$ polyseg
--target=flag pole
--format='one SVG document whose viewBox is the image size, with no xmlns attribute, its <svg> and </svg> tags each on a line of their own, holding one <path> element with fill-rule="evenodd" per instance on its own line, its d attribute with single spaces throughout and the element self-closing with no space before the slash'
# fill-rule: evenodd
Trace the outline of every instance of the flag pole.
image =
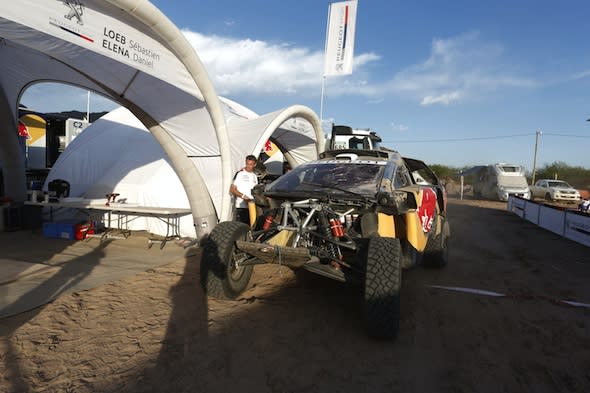
<svg viewBox="0 0 590 393">
<path fill-rule="evenodd" d="M 322 124 L 323 120 L 323 111 L 324 101 L 325 83 L 326 77 L 324 76 L 322 76 L 321 92 L 320 109 L 320 124 Z"/>
<path fill-rule="evenodd" d="M 330 20 L 330 10 L 332 5 L 330 2 L 328 9 L 328 16 L 326 19 L 326 28 L 325 43 L 324 64 L 324 68 L 322 71 L 321 98 L 320 96 L 320 124 L 323 131 L 323 109 L 324 103 L 325 85 L 326 77 L 325 73 L 326 61 L 326 53 L 328 44 L 328 40 Z"/>
<path fill-rule="evenodd" d="M 326 77 L 334 75 L 347 75 L 352 73 L 352 69 L 354 57 L 354 37 L 356 21 L 357 0 L 348 0 L 329 4 L 326 33 L 324 60 L 320 109 L 320 121 L 323 121 L 324 99 L 326 86 Z"/>
</svg>

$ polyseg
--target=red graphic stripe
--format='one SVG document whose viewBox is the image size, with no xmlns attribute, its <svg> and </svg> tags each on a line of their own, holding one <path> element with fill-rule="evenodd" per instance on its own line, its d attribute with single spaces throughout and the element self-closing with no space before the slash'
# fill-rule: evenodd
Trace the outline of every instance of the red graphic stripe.
<svg viewBox="0 0 590 393">
<path fill-rule="evenodd" d="M 342 47 L 343 51 L 346 47 L 346 42 L 348 25 L 349 5 L 345 6 L 345 11 L 344 30 L 344 35 Z"/>
<path fill-rule="evenodd" d="M 61 29 L 62 30 L 79 37 L 89 42 L 93 43 L 94 41 L 93 39 L 87 36 L 76 32 L 59 25 L 50 22 L 50 24 L 51 24 Z"/>
</svg>

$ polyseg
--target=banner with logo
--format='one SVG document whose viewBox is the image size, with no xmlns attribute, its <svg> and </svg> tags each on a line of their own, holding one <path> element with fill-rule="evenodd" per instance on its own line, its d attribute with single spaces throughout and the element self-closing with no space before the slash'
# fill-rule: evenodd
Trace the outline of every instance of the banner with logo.
<svg viewBox="0 0 590 393">
<path fill-rule="evenodd" d="M 330 4 L 329 11 L 324 64 L 324 76 L 345 75 L 352 74 L 354 50 L 354 44 L 357 4 L 357 0 L 351 0 Z"/>
<path fill-rule="evenodd" d="M 182 66 L 173 54 L 161 43 L 144 32 L 146 30 L 138 22 L 124 19 L 120 20 L 107 14 L 103 0 L 19 0 L 17 6 L 7 1 L 0 1 L 0 15 L 2 19 L 10 20 L 91 51 L 112 59 L 182 88 L 185 81 L 180 79 L 176 70 Z M 3 38 L 19 42 L 28 37 L 23 29 L 5 27 L 3 31 Z M 45 52 L 47 48 L 42 48 L 52 45 L 49 38 L 40 37 L 36 42 L 28 42 L 28 45 Z M 81 55 L 75 64 L 80 64 L 86 59 Z M 61 50 L 55 46 L 54 51 Z"/>
</svg>

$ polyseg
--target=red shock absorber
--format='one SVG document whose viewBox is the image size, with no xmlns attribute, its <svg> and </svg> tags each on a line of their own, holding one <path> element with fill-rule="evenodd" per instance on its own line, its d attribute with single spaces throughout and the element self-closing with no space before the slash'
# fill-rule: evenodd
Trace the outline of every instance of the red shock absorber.
<svg viewBox="0 0 590 393">
<path fill-rule="evenodd" d="M 344 230 L 341 221 L 337 219 L 329 219 L 332 235 L 339 238 L 344 236 Z"/>
<path fill-rule="evenodd" d="M 263 224 L 263 229 L 264 231 L 268 231 L 270 228 L 273 222 L 273 216 L 271 215 L 269 215 L 265 217 L 265 220 Z"/>
</svg>

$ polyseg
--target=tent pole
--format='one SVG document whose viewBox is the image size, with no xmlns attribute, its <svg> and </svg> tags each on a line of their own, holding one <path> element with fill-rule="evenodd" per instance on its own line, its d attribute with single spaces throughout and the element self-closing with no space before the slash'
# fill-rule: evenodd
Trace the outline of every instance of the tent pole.
<svg viewBox="0 0 590 393">
<path fill-rule="evenodd" d="M 15 121 L 18 117 L 12 110 L 13 106 L 9 104 L 5 95 L 0 90 L 0 124 L 4 125 L 0 129 L 0 138 L 2 142 L 0 145 L 0 161 L 2 162 L 3 186 L 4 192 L 6 196 L 10 196 L 13 200 L 18 202 L 25 201 L 27 197 L 26 172 L 24 159 L 21 152 L 17 131 L 17 125 Z"/>
<path fill-rule="evenodd" d="M 217 212 L 220 221 L 226 221 L 232 218 L 231 202 L 229 190 L 233 177 L 231 149 L 227 126 L 220 101 L 205 68 L 195 50 L 176 26 L 156 7 L 147 0 L 106 0 L 112 4 L 118 6 L 134 17 L 146 24 L 168 44 L 171 51 L 186 68 L 198 88 L 202 98 L 207 108 L 216 133 L 221 159 L 222 190 L 221 197 L 221 212 Z M 191 205 L 196 204 L 198 200 L 192 200 Z M 211 230 L 212 226 L 207 229 Z"/>
</svg>

